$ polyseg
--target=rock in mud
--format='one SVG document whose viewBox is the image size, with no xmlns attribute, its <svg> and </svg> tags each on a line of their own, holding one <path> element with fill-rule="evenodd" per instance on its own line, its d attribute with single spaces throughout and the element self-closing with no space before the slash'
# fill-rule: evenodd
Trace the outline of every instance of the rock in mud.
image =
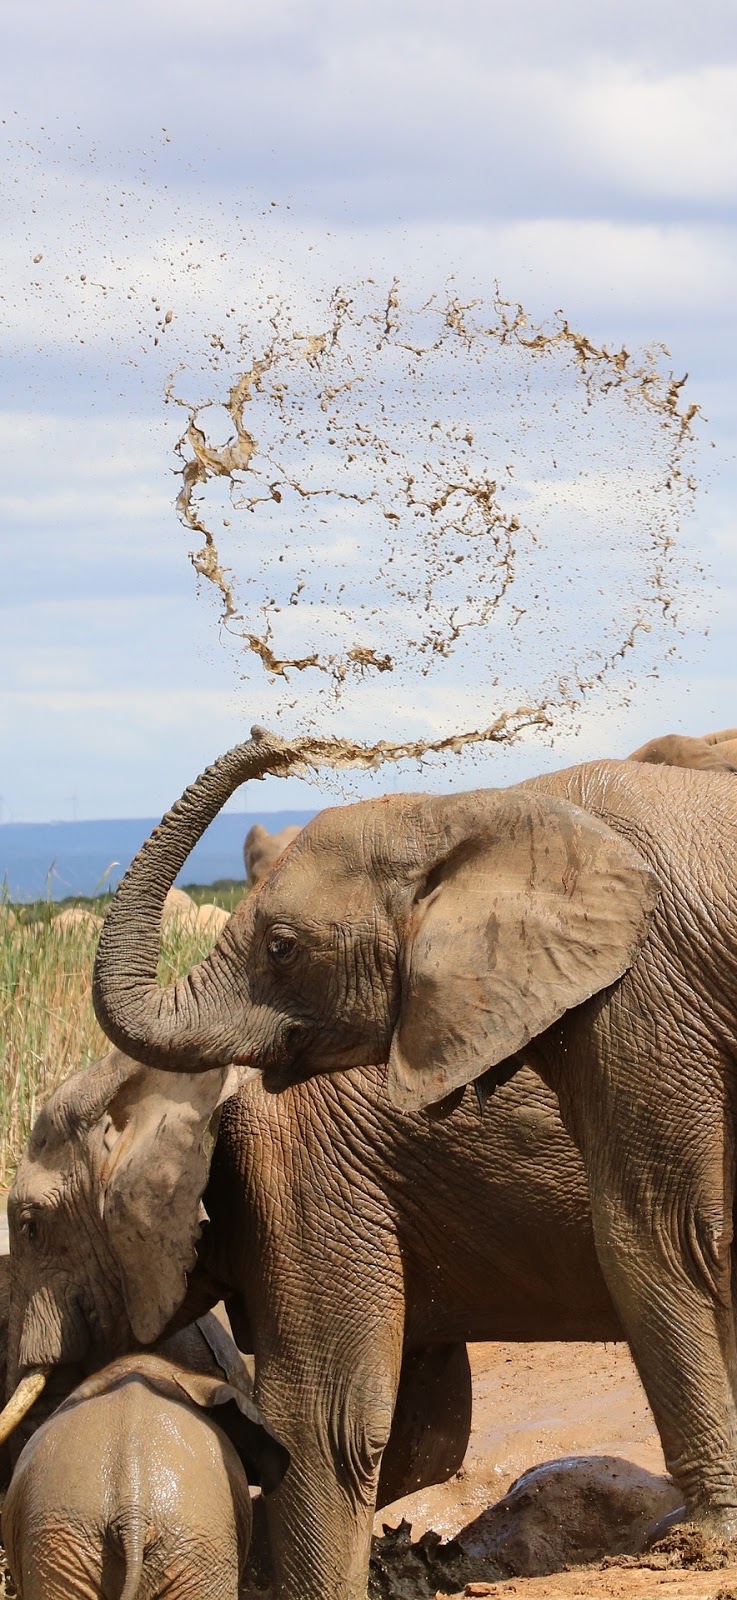
<svg viewBox="0 0 737 1600">
<path fill-rule="evenodd" d="M 635 1554 L 643 1550 L 647 1536 L 659 1519 L 681 1506 L 681 1495 L 669 1478 L 656 1476 L 618 1457 L 590 1457 L 565 1458 L 533 1468 L 516 1481 L 501 1501 L 483 1513 L 459 1533 L 456 1540 L 464 1554 L 475 1561 L 486 1556 L 508 1576 L 533 1576 L 550 1574 L 566 1567 L 600 1560 L 607 1555 Z"/>
<path fill-rule="evenodd" d="M 507 1578 L 544 1576 L 609 1557 L 634 1555 L 643 1550 L 648 1535 L 658 1520 L 681 1505 L 679 1492 L 668 1478 L 656 1476 L 620 1458 L 591 1456 L 553 1461 L 531 1469 L 513 1484 L 504 1497 L 446 1542 L 430 1531 L 414 1544 L 407 1521 L 374 1540 L 369 1594 L 372 1600 L 430 1600 L 439 1592 L 447 1594 L 463 1590 L 468 1585 L 494 1583 Z"/>
</svg>

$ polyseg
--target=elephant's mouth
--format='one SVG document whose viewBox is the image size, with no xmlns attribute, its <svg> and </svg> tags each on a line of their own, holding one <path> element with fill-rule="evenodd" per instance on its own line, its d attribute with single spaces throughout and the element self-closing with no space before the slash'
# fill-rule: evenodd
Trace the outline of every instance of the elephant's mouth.
<svg viewBox="0 0 737 1600">
<path fill-rule="evenodd" d="M 387 1057 L 378 1038 L 369 1041 L 361 1028 L 351 1027 L 344 1022 L 339 1027 L 339 1038 L 332 1047 L 325 1039 L 325 1020 L 294 1019 L 279 1020 L 274 1027 L 274 1016 L 272 1011 L 263 1026 L 263 1034 L 268 1036 L 268 1044 L 262 1044 L 259 1039 L 260 1027 L 253 1042 L 233 1056 L 233 1064 L 259 1073 L 264 1089 L 269 1093 L 277 1093 L 308 1080 L 315 1076 L 373 1064 Z"/>
<path fill-rule="evenodd" d="M 277 1094 L 289 1088 L 307 1081 L 319 1072 L 325 1072 L 325 1062 L 313 1063 L 306 1055 L 301 1055 L 287 1062 L 269 1064 L 268 1068 L 262 1069 L 261 1076 L 264 1089 L 271 1094 Z"/>
<path fill-rule="evenodd" d="M 254 1045 L 233 1056 L 234 1064 L 259 1074 L 267 1091 L 276 1093 L 313 1075 L 316 1068 L 309 1060 L 309 1050 L 315 1031 L 308 1023 L 296 1020 L 282 1022 L 275 1035 L 266 1046 Z"/>
<path fill-rule="evenodd" d="M 261 1071 L 263 1087 L 269 1093 L 280 1093 L 285 1089 L 305 1082 L 317 1076 L 326 1077 L 333 1073 L 340 1073 L 353 1068 L 362 1068 L 373 1065 L 386 1057 L 379 1050 L 371 1051 L 362 1038 L 352 1043 L 342 1041 L 331 1050 L 320 1038 L 317 1028 L 305 1028 L 300 1037 L 300 1047 L 297 1053 L 290 1053 L 287 1059 L 271 1060 Z"/>
</svg>

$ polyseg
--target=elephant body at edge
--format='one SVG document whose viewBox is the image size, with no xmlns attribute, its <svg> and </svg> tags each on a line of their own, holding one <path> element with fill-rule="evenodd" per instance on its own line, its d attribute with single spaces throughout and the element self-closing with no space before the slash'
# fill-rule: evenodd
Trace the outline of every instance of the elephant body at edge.
<svg viewBox="0 0 737 1600">
<path fill-rule="evenodd" d="M 629 755 L 628 760 L 647 764 L 668 765 L 694 770 L 737 773 L 737 728 L 728 728 L 697 737 L 677 734 L 664 735 L 649 741 Z"/>
</svg>

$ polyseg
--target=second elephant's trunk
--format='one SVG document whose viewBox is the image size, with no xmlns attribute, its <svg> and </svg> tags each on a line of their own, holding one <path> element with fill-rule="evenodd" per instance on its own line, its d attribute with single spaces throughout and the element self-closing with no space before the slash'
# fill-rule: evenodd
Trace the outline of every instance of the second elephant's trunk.
<svg viewBox="0 0 737 1600">
<path fill-rule="evenodd" d="M 108 1037 L 129 1056 L 162 1070 L 201 1071 L 229 1063 L 244 1037 L 247 1008 L 244 974 L 238 968 L 227 924 L 208 958 L 167 988 L 156 983 L 161 919 L 166 894 L 198 840 L 235 790 L 246 780 L 286 771 L 300 759 L 299 745 L 289 745 L 260 729 L 253 729 L 250 741 L 233 748 L 199 776 L 172 807 L 138 853 L 121 882 L 107 914 L 100 937 L 93 975 L 93 999 L 97 1018 Z"/>
</svg>

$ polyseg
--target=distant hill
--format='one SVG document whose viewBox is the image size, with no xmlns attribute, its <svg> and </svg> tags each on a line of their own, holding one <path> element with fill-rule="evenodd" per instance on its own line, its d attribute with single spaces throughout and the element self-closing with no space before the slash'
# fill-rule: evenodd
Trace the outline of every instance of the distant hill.
<svg viewBox="0 0 737 1600">
<path fill-rule="evenodd" d="M 21 903 L 49 897 L 58 901 L 72 895 L 89 896 L 116 885 L 135 854 L 160 819 L 154 818 L 45 823 L 0 823 L 0 888 L 5 880 L 8 899 Z M 188 883 L 211 884 L 220 879 L 244 879 L 242 848 L 245 834 L 254 822 L 261 822 L 272 833 L 289 824 L 303 825 L 316 813 L 307 811 L 283 811 L 268 813 L 221 813 L 213 822 L 188 859 L 176 882 L 180 887 Z"/>
</svg>

